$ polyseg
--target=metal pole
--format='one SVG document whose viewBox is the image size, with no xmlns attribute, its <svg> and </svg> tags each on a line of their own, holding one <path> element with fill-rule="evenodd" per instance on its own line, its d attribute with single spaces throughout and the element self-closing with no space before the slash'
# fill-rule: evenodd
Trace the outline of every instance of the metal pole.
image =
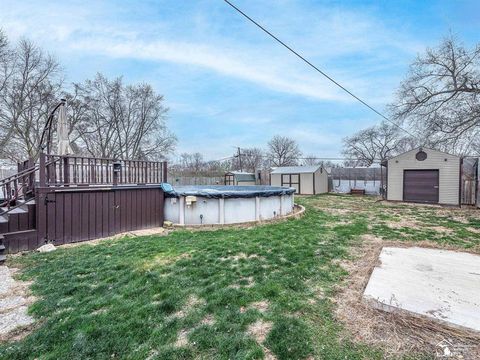
<svg viewBox="0 0 480 360">
<path fill-rule="evenodd" d="M 243 171 L 242 168 L 242 164 L 241 151 L 240 147 L 236 148 L 238 149 L 238 153 L 239 163 L 241 173 Z"/>
<path fill-rule="evenodd" d="M 42 133 L 40 142 L 39 147 L 40 145 L 40 151 L 43 151 L 46 146 L 47 152 L 48 155 L 50 152 L 51 133 L 51 129 L 53 121 L 53 117 L 56 111 L 59 107 L 63 105 L 64 106 L 66 102 L 66 99 L 61 99 L 59 104 L 57 104 L 48 117 L 43 130 Z M 47 136 L 47 144 L 44 144 L 45 136 Z"/>
</svg>

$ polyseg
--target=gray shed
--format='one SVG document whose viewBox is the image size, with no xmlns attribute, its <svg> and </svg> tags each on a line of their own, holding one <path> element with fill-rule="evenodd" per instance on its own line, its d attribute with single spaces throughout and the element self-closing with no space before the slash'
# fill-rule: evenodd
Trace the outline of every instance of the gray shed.
<svg viewBox="0 0 480 360">
<path fill-rule="evenodd" d="M 420 147 L 399 155 L 388 160 L 387 165 L 387 200 L 426 203 L 453 205 L 459 205 L 460 201 L 460 194 L 461 158 L 457 156 L 431 149 Z"/>
<path fill-rule="evenodd" d="M 278 167 L 273 169 L 270 175 L 270 185 L 275 186 L 281 186 L 292 187 L 296 189 L 296 194 L 303 194 L 308 195 L 319 194 L 328 192 L 328 175 L 326 170 L 320 165 L 314 166 L 298 166 Z"/>
<path fill-rule="evenodd" d="M 256 180 L 255 175 L 256 174 L 252 173 L 237 171 L 230 171 L 225 174 L 225 185 L 245 186 L 256 185 Z"/>
</svg>

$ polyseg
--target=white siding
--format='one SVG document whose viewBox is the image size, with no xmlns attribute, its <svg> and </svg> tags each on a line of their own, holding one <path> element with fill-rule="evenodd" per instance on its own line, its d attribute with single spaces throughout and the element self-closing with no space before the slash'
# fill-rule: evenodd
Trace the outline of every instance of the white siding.
<svg viewBox="0 0 480 360">
<path fill-rule="evenodd" d="M 415 156 L 420 149 L 415 149 L 393 158 L 388 161 L 387 200 L 399 201 L 403 201 L 403 184 L 404 170 L 413 170 L 417 169 L 434 170 L 439 170 L 439 204 L 458 205 L 459 197 L 460 157 L 433 150 L 423 148 L 423 151 L 427 153 L 427 159 L 423 161 L 416 160 Z"/>
<path fill-rule="evenodd" d="M 281 186 L 281 174 L 271 174 L 271 186 Z"/>
<path fill-rule="evenodd" d="M 313 173 L 304 173 L 300 174 L 300 193 L 302 194 L 309 195 L 314 194 L 313 183 Z"/>
<path fill-rule="evenodd" d="M 255 186 L 256 184 L 256 182 L 254 181 L 236 181 L 236 185 L 241 186 Z"/>
<path fill-rule="evenodd" d="M 327 193 L 328 191 L 328 175 L 325 169 L 320 168 L 315 174 L 315 192 L 316 194 Z"/>
</svg>

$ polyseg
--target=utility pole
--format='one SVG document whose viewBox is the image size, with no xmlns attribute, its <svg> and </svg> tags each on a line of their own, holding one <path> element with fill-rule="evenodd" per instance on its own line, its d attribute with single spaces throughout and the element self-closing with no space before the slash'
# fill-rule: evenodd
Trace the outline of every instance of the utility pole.
<svg viewBox="0 0 480 360">
<path fill-rule="evenodd" d="M 242 168 L 242 159 L 241 148 L 239 147 L 237 147 L 238 153 L 239 163 L 241 173 L 243 171 Z"/>
</svg>

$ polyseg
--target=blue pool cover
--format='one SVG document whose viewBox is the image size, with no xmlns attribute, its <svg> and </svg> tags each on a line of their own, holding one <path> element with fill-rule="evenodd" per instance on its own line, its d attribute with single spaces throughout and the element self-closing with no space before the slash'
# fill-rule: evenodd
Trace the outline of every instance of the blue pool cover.
<svg viewBox="0 0 480 360">
<path fill-rule="evenodd" d="M 289 195 L 295 192 L 295 188 L 267 186 L 232 186 L 210 185 L 184 186 L 177 186 L 173 187 L 169 184 L 166 183 L 161 185 L 165 193 L 166 197 L 195 196 L 199 196 L 209 198 L 241 198 L 266 197 L 284 195 Z"/>
</svg>

